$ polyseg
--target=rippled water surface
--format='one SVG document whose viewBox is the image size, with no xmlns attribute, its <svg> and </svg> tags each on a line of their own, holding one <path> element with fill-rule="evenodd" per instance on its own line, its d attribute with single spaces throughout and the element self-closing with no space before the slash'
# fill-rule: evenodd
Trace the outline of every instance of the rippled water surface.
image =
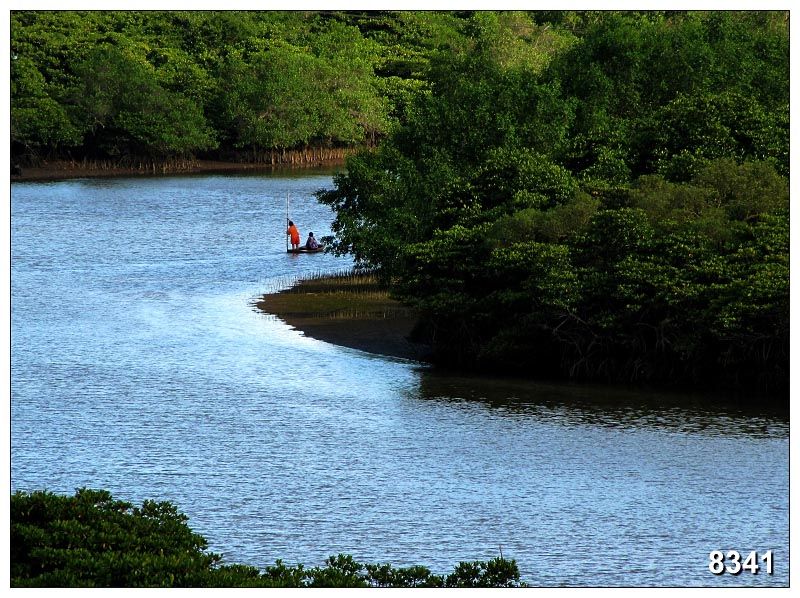
<svg viewBox="0 0 800 598">
<path fill-rule="evenodd" d="M 79 487 L 105 488 L 120 500 L 172 500 L 224 560 L 263 567 L 277 560 L 319 566 L 327 556 L 344 551 L 365 562 L 426 565 L 443 574 L 461 560 L 487 560 L 500 554 L 518 561 L 524 582 L 542 586 L 637 586 L 788 585 L 788 421 L 786 415 L 726 407 L 716 399 L 447 375 L 408 361 L 377 356 L 316 341 L 253 308 L 254 300 L 303 276 L 348 268 L 350 261 L 326 255 L 286 255 L 284 231 L 287 192 L 302 234 L 328 235 L 332 214 L 312 198 L 314 190 L 332 185 L 330 172 L 307 171 L 266 175 L 141 178 L 12 184 L 11 489 L 72 493 Z M 707 553 L 714 550 L 774 551 L 775 574 L 711 575 Z"/>
</svg>

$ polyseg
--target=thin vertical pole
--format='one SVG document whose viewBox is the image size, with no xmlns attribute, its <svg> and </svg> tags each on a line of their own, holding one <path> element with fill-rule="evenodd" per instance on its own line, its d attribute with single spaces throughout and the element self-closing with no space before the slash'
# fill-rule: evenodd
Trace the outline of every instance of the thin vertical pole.
<svg viewBox="0 0 800 598">
<path fill-rule="evenodd" d="M 284 232 L 288 232 L 289 220 L 289 194 L 287 190 L 286 203 L 286 229 L 288 229 Z M 286 249 L 288 253 L 289 245 L 289 239 L 288 234 L 285 235 L 286 241 Z"/>
</svg>

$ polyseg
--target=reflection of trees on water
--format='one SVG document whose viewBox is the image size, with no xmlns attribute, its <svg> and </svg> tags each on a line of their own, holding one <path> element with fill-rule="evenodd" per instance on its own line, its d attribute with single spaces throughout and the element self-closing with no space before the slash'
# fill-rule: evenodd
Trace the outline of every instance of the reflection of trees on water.
<svg viewBox="0 0 800 598">
<path fill-rule="evenodd" d="M 788 438 L 789 426 L 788 410 L 779 406 L 764 406 L 755 401 L 735 400 L 730 397 L 698 394 L 659 392 L 609 386 L 538 382 L 509 378 L 496 378 L 449 375 L 432 371 L 422 371 L 413 399 L 438 402 L 452 407 L 468 409 L 478 407 L 493 411 L 492 415 L 564 425 L 661 429 L 668 432 L 770 438 Z"/>
</svg>

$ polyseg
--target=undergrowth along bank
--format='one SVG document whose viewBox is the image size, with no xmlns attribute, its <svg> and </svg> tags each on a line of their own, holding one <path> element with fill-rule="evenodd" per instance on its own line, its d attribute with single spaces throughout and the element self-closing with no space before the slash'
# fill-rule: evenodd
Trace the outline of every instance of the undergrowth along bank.
<svg viewBox="0 0 800 598">
<path fill-rule="evenodd" d="M 450 574 L 440 575 L 423 566 L 394 567 L 389 564 L 364 564 L 345 554 L 329 557 L 323 566 L 286 565 L 281 560 L 262 569 L 248 565 L 224 563 L 220 554 L 208 552 L 206 539 L 189 528 L 188 518 L 171 503 L 147 500 L 140 506 L 113 498 L 109 491 L 81 488 L 71 497 L 43 491 L 17 492 L 11 495 L 11 544 L 10 569 L 11 587 L 211 588 L 232 587 L 518 587 L 523 586 L 516 561 L 499 557 L 488 561 L 460 562 Z"/>
</svg>

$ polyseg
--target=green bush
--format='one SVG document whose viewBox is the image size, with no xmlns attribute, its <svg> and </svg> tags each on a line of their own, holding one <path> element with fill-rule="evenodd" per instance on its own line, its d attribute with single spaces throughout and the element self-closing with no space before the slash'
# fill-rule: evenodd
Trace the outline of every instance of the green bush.
<svg viewBox="0 0 800 598">
<path fill-rule="evenodd" d="M 324 567 L 306 568 L 301 564 L 289 568 L 279 560 L 262 572 L 255 567 L 237 564 L 223 565 L 220 555 L 206 552 L 207 541 L 188 527 L 187 518 L 168 502 L 145 501 L 141 507 L 113 499 L 109 491 L 78 489 L 73 497 L 57 495 L 46 491 L 16 492 L 11 497 L 11 587 L 392 587 L 520 587 L 519 572 L 515 561 L 501 558 L 483 562 L 460 563 L 449 576 L 438 576 L 421 566 L 395 568 L 388 564 L 365 565 L 344 554 L 328 557 Z"/>
</svg>

